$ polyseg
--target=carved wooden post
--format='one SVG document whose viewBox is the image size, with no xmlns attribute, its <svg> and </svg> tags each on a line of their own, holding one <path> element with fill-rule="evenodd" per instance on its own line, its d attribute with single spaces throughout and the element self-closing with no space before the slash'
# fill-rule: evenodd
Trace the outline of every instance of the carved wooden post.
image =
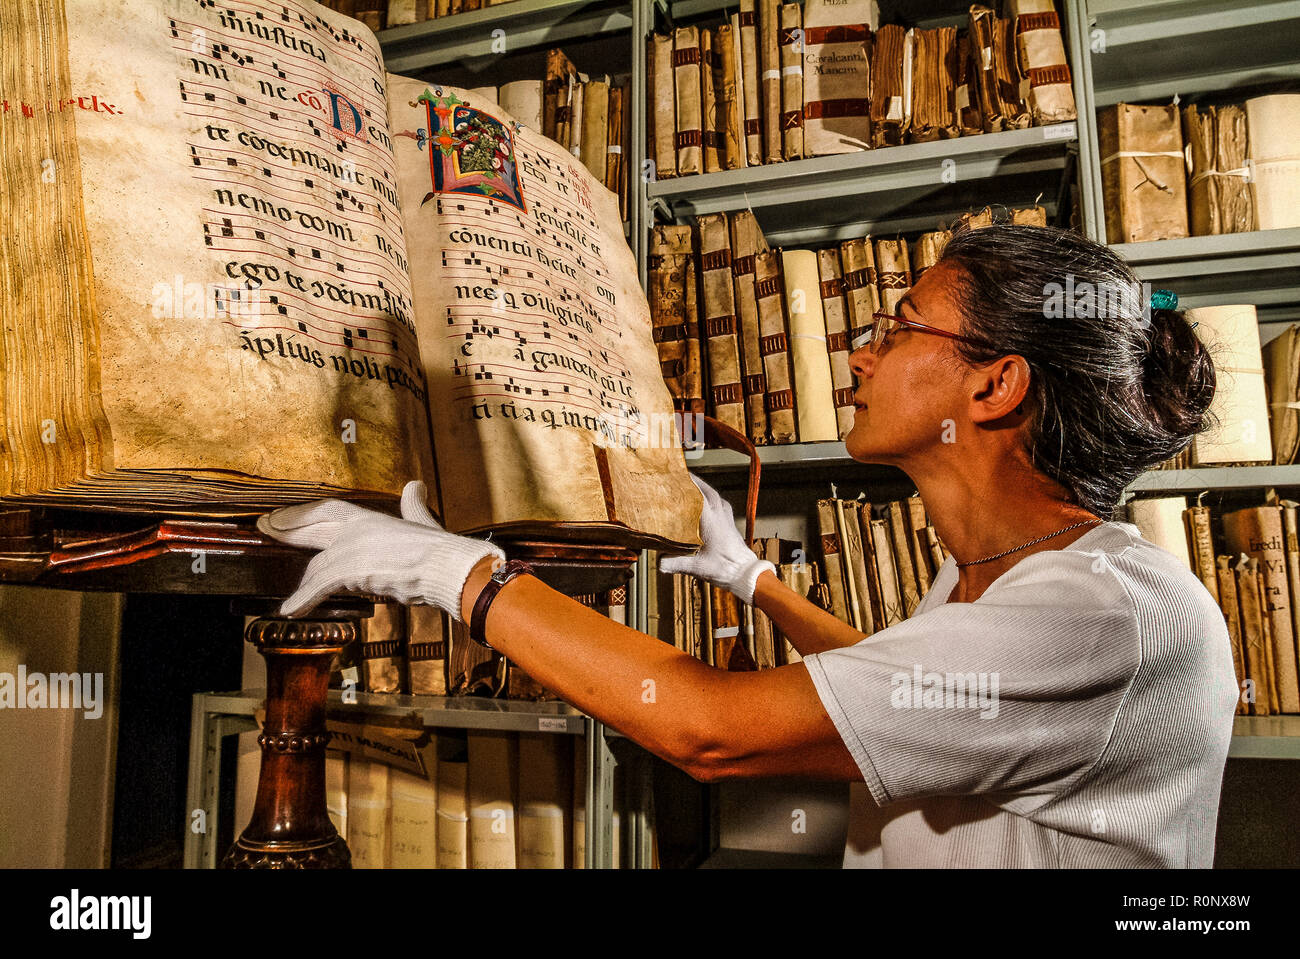
<svg viewBox="0 0 1300 959">
<path fill-rule="evenodd" d="M 324 720 L 332 659 L 358 634 L 358 620 L 364 613 L 353 609 L 318 608 L 308 620 L 264 616 L 249 623 L 245 637 L 265 657 L 267 669 L 266 717 L 259 743 L 262 749 L 261 771 L 251 821 L 222 862 L 222 868 L 351 868 L 351 858 L 344 837 L 339 836 L 328 815 L 325 791 L 325 750 L 330 737 Z"/>
</svg>

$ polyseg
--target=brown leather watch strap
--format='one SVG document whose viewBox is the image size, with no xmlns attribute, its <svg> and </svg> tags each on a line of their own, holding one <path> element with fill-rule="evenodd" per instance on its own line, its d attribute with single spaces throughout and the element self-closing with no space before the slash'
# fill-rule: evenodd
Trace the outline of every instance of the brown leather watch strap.
<svg viewBox="0 0 1300 959">
<path fill-rule="evenodd" d="M 471 639 L 486 649 L 494 649 L 485 638 L 485 623 L 488 609 L 495 597 L 506 584 L 519 575 L 535 573 L 533 567 L 521 560 L 510 560 L 493 573 L 488 583 L 479 594 L 471 613 L 469 634 Z"/>
</svg>

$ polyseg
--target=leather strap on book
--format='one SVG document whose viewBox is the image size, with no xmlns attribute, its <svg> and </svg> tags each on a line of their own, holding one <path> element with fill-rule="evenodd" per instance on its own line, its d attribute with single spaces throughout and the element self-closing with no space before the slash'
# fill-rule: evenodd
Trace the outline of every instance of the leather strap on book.
<svg viewBox="0 0 1300 959">
<path fill-rule="evenodd" d="M 869 100 L 865 98 L 843 98 L 839 99 L 816 100 L 805 103 L 802 113 L 806 119 L 831 119 L 847 117 L 862 117 L 869 116 Z"/>
<path fill-rule="evenodd" d="M 1047 29 L 1060 30 L 1060 23 L 1057 14 L 1054 10 L 1045 12 L 1024 13 L 1017 16 L 1015 28 L 1017 35 L 1030 31 Z"/>
<path fill-rule="evenodd" d="M 847 291 L 857 290 L 865 286 L 877 284 L 877 275 L 874 267 L 866 267 L 861 269 L 847 272 L 843 276 L 844 286 Z"/>
<path fill-rule="evenodd" d="M 778 333 L 760 337 L 759 343 L 760 355 L 765 356 L 788 352 L 788 342 L 785 332 Z"/>
<path fill-rule="evenodd" d="M 744 123 L 744 131 L 746 136 L 758 136 L 762 133 L 760 120 L 756 118 L 746 119 Z"/>
<path fill-rule="evenodd" d="M 794 405 L 793 389 L 785 389 L 776 391 L 770 391 L 765 394 L 765 409 L 770 413 L 793 409 Z"/>
<path fill-rule="evenodd" d="M 863 325 L 859 326 L 855 326 L 851 329 L 850 334 L 851 342 L 859 342 L 860 338 L 864 336 L 868 329 L 868 325 Z"/>
<path fill-rule="evenodd" d="M 802 110 L 796 110 L 781 113 L 781 130 L 802 128 Z"/>
<path fill-rule="evenodd" d="M 571 113 L 571 108 L 568 104 L 556 107 L 555 117 L 556 123 L 569 122 Z"/>
<path fill-rule="evenodd" d="M 798 35 L 796 31 L 801 31 L 801 28 L 791 27 L 780 27 L 778 33 L 778 45 L 785 46 L 794 44 Z"/>
<path fill-rule="evenodd" d="M 756 12 L 752 11 L 744 11 L 739 14 L 739 22 L 742 27 L 747 26 L 751 27 L 756 25 Z"/>
<path fill-rule="evenodd" d="M 685 361 L 681 358 L 667 360 L 661 360 L 661 375 L 666 380 L 674 380 L 684 375 L 685 371 Z"/>
<path fill-rule="evenodd" d="M 851 386 L 834 389 L 834 405 L 837 407 L 849 407 L 855 405 L 854 394 L 854 390 Z"/>
<path fill-rule="evenodd" d="M 694 130 L 682 131 L 676 132 L 675 144 L 678 149 L 694 146 L 700 146 L 702 143 L 702 132 L 699 128 Z"/>
<path fill-rule="evenodd" d="M 826 341 L 829 353 L 844 352 L 848 352 L 848 334 L 845 330 L 833 333 L 828 333 Z"/>
<path fill-rule="evenodd" d="M 402 642 L 398 639 L 362 643 L 360 653 L 361 659 L 375 659 L 395 656 L 399 651 Z"/>
<path fill-rule="evenodd" d="M 408 660 L 412 662 L 419 662 L 446 659 L 446 640 L 437 641 L 412 643 L 408 645 Z"/>
<path fill-rule="evenodd" d="M 674 68 L 684 66 L 698 64 L 702 61 L 699 46 L 682 49 L 682 48 L 674 49 L 673 53 L 672 62 Z"/>
<path fill-rule="evenodd" d="M 746 394 L 756 398 L 767 392 L 767 380 L 765 372 L 756 374 L 748 374 L 743 379 Z"/>
<path fill-rule="evenodd" d="M 713 270 L 730 268 L 731 264 L 731 253 L 729 248 L 725 247 L 720 249 L 701 254 L 701 266 L 703 272 L 708 272 Z"/>
<path fill-rule="evenodd" d="M 815 45 L 829 43 L 841 43 L 868 42 L 872 36 L 872 31 L 867 24 L 844 24 L 843 25 L 811 27 L 804 27 L 804 42 L 808 45 Z"/>
<path fill-rule="evenodd" d="M 702 137 L 702 145 L 707 148 L 716 149 L 721 149 L 723 142 L 723 135 L 719 131 L 713 130 L 708 130 L 703 132 Z"/>
<path fill-rule="evenodd" d="M 823 555 L 838 554 L 841 550 L 838 533 L 821 534 L 821 547 Z"/>
<path fill-rule="evenodd" d="M 908 273 L 893 271 L 887 272 L 879 272 L 877 280 L 878 286 L 883 289 L 908 289 L 912 284 L 911 279 Z"/>
<path fill-rule="evenodd" d="M 1025 71 L 1032 87 L 1056 84 L 1068 84 L 1072 81 L 1068 65 L 1060 64 L 1043 67 L 1032 67 Z"/>
<path fill-rule="evenodd" d="M 710 318 L 705 318 L 704 323 L 704 332 L 706 340 L 721 336 L 736 335 L 736 316 L 732 314 Z"/>
<path fill-rule="evenodd" d="M 734 276 L 743 276 L 753 274 L 755 270 L 755 255 L 749 253 L 749 255 L 738 257 L 732 259 L 732 270 Z"/>
<path fill-rule="evenodd" d="M 833 277 L 821 281 L 820 286 L 820 295 L 822 299 L 830 299 L 842 295 L 843 291 L 843 281 L 842 277 Z"/>
<path fill-rule="evenodd" d="M 758 299 L 763 299 L 767 297 L 783 293 L 783 288 L 779 277 L 770 277 L 768 278 L 756 281 L 756 294 Z"/>
<path fill-rule="evenodd" d="M 744 396 L 741 382 L 711 386 L 710 395 L 715 407 L 743 403 Z"/>
<path fill-rule="evenodd" d="M 668 342 L 678 342 L 686 339 L 686 323 L 676 323 L 655 327 L 653 331 L 653 339 L 656 344 Z"/>
</svg>

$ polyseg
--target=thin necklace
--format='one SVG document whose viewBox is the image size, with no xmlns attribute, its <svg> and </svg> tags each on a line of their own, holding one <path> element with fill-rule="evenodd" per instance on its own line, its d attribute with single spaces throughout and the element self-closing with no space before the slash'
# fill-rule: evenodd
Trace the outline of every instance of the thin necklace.
<svg viewBox="0 0 1300 959">
<path fill-rule="evenodd" d="M 1057 536 L 1064 532 L 1083 526 L 1097 524 L 1105 521 L 1101 519 L 1076 523 L 1008 550 L 974 561 L 955 563 L 959 568 L 983 563 L 994 560 Z"/>
</svg>

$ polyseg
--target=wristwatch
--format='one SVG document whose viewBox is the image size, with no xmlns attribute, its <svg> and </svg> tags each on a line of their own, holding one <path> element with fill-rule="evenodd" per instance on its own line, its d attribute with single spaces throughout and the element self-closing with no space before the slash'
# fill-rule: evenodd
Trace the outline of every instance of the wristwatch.
<svg viewBox="0 0 1300 959">
<path fill-rule="evenodd" d="M 471 613 L 469 635 L 472 640 L 487 649 L 494 650 L 485 637 L 485 625 L 488 609 L 495 597 L 506 584 L 519 575 L 535 573 L 533 567 L 521 560 L 510 560 L 493 572 L 488 583 L 479 594 Z"/>
</svg>

